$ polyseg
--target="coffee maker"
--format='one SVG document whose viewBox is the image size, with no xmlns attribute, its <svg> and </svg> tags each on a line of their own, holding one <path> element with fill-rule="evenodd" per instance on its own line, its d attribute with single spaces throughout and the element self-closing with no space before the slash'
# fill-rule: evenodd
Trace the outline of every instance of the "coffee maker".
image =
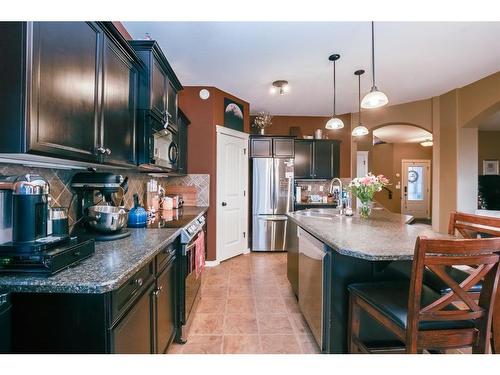
<svg viewBox="0 0 500 375">
<path fill-rule="evenodd" d="M 128 212 L 123 206 L 123 196 L 127 192 L 128 188 L 127 182 L 129 178 L 107 172 L 81 172 L 74 175 L 71 181 L 70 185 L 77 197 L 76 201 L 77 206 L 76 208 L 77 220 L 72 233 L 85 238 L 92 238 L 98 241 L 108 241 L 120 239 L 130 236 L 131 232 L 126 227 Z M 97 215 L 91 215 L 96 211 L 98 211 Z"/>
<path fill-rule="evenodd" d="M 35 174 L 25 174 L 15 178 L 5 177 L 0 179 L 0 189 L 2 193 L 2 236 L 0 242 L 0 272 L 29 272 L 47 274 L 52 274 L 94 254 L 94 242 L 83 243 L 77 238 L 71 238 L 68 234 L 58 235 L 52 235 L 49 223 L 49 194 L 50 188 L 48 182 L 40 176 Z"/>
</svg>

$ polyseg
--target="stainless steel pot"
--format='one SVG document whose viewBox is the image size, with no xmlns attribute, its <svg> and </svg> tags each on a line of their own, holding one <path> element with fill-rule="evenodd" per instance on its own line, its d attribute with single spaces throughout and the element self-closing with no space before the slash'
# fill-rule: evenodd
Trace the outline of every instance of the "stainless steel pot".
<svg viewBox="0 0 500 375">
<path fill-rule="evenodd" d="M 91 228 L 95 229 L 97 231 L 106 233 L 118 231 L 119 230 L 126 226 L 128 218 L 128 210 L 122 207 L 110 206 L 96 205 L 98 206 L 92 206 L 88 208 L 88 222 Z"/>
</svg>

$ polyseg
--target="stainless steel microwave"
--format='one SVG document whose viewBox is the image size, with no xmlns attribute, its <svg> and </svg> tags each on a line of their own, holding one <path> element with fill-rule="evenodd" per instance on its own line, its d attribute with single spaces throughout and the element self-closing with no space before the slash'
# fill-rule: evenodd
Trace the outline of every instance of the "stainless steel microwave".
<svg viewBox="0 0 500 375">
<path fill-rule="evenodd" d="M 172 127 L 168 126 L 169 127 L 159 130 L 155 130 L 153 134 L 153 153 L 152 158 L 155 165 L 161 167 L 175 170 L 177 167 L 178 157 L 179 153 L 178 149 L 176 132 Z"/>
</svg>

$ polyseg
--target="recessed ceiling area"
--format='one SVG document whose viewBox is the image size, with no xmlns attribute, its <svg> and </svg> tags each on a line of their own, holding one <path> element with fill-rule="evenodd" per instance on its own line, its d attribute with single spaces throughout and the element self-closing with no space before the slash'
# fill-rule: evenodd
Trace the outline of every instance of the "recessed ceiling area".
<svg viewBox="0 0 500 375">
<path fill-rule="evenodd" d="M 485 121 L 478 126 L 479 130 L 484 131 L 500 131 L 500 111 L 498 111 L 490 117 Z"/>
<path fill-rule="evenodd" d="M 124 22 L 125 27 L 135 39 L 144 39 L 147 33 L 160 44 L 183 85 L 200 85 L 215 86 L 249 102 L 252 113 L 268 111 L 275 115 L 308 115 L 329 116 L 332 110 L 332 65 L 328 58 L 332 53 L 339 53 L 341 57 L 337 64 L 337 113 L 355 112 L 357 103 L 357 81 L 353 73 L 356 69 L 365 69 L 367 73 L 362 78 L 362 93 L 368 92 L 371 86 L 371 22 Z M 429 98 L 463 86 L 500 70 L 500 48 L 489 48 L 486 54 L 483 48 L 497 46 L 500 33 L 500 22 L 375 22 L 376 79 L 378 88 L 389 96 L 389 105 Z M 289 92 L 283 96 L 270 94 L 271 82 L 282 78 L 289 82 Z"/>
<path fill-rule="evenodd" d="M 425 130 L 414 126 L 406 125 L 387 125 L 374 130 L 373 135 L 382 141 L 386 143 L 419 143 L 432 138 L 432 134 Z"/>
</svg>

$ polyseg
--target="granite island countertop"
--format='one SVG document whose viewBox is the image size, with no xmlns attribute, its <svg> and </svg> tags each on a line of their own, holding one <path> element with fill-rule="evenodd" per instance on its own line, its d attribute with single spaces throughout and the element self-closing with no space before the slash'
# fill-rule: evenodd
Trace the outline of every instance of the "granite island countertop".
<svg viewBox="0 0 500 375">
<path fill-rule="evenodd" d="M 292 221 L 340 254 L 373 261 L 390 260 L 412 260 L 414 252 L 415 241 L 418 236 L 425 236 L 429 238 L 450 238 L 451 236 L 434 232 L 429 226 L 418 224 L 411 225 L 407 224 L 414 218 L 410 216 L 393 213 L 385 210 L 373 210 L 369 219 L 363 219 L 357 214 L 351 217 L 341 216 L 329 218 L 309 216 L 305 216 L 292 212 L 287 214 Z"/>
<path fill-rule="evenodd" d="M 106 242 L 96 242 L 94 255 L 75 266 L 48 277 L 32 275 L 0 275 L 0 290 L 14 292 L 51 293 L 104 293 L 117 289 L 142 267 L 154 258 L 162 248 L 175 240 L 180 233 L 181 228 L 145 229 L 147 228 L 134 229 L 130 228 L 131 236 L 118 240 Z M 207 211 L 208 207 L 184 207 L 184 213 L 199 216 Z"/>
</svg>

